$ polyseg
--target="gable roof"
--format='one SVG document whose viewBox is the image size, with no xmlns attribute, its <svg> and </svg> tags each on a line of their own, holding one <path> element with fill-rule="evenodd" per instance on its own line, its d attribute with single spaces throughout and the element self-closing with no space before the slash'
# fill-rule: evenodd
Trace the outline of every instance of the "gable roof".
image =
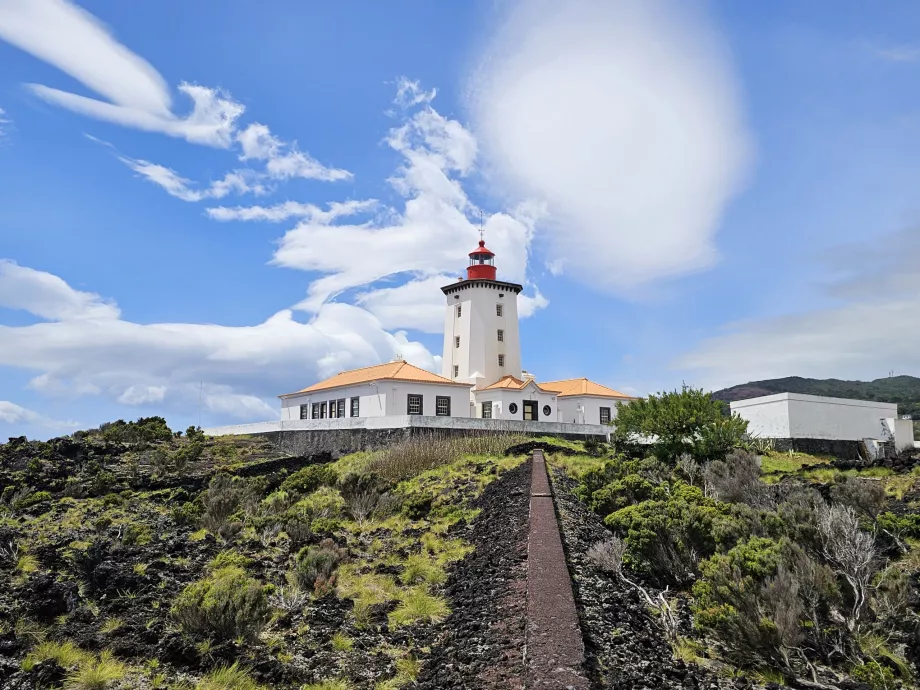
<svg viewBox="0 0 920 690">
<path fill-rule="evenodd" d="M 635 399 L 634 396 L 630 396 L 591 381 L 586 378 L 577 378 L 557 381 L 540 383 L 539 386 L 546 390 L 556 392 L 558 397 L 577 396 L 590 396 L 627 399 Z"/>
<path fill-rule="evenodd" d="M 294 393 L 285 394 L 277 397 L 283 398 L 330 389 L 384 380 L 393 380 L 422 383 L 463 386 L 469 388 L 471 384 L 453 381 L 420 368 L 403 361 L 395 361 L 387 363 L 342 372 Z"/>
<path fill-rule="evenodd" d="M 481 390 L 500 389 L 512 389 L 519 390 L 525 388 L 529 383 L 533 383 L 537 389 L 548 393 L 553 392 L 543 387 L 531 379 L 525 380 L 518 379 L 510 374 L 503 377 L 494 383 Z"/>
</svg>

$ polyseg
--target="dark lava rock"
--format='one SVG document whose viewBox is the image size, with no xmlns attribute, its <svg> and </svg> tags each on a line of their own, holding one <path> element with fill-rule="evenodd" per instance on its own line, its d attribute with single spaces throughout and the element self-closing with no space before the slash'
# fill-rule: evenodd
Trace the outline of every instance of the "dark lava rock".
<svg viewBox="0 0 920 690">
<path fill-rule="evenodd" d="M 432 649 L 416 682 L 409 687 L 421 690 L 439 690 L 444 688 L 511 689 L 522 688 L 526 614 L 526 562 L 531 462 L 526 462 L 490 484 L 472 506 L 482 510 L 469 527 L 460 524 L 454 527 L 450 536 L 461 536 L 475 546 L 475 550 L 453 568 L 445 588 L 453 612 L 439 629 L 440 635 L 431 641 Z"/>
<path fill-rule="evenodd" d="M 703 669 L 673 658 L 671 649 L 638 593 L 621 581 L 595 568 L 587 559 L 587 551 L 595 544 L 611 537 L 599 518 L 571 493 L 576 483 L 560 471 L 552 471 L 552 481 L 558 515 L 585 644 L 586 670 L 594 688 L 629 690 L 644 688 L 696 689 L 753 687 L 750 683 L 717 678 Z"/>
</svg>

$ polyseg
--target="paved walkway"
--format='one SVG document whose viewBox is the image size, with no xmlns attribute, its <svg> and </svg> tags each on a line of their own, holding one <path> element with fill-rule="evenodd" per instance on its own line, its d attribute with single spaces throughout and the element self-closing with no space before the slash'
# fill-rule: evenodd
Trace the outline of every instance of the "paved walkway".
<svg viewBox="0 0 920 690">
<path fill-rule="evenodd" d="M 528 687 L 544 690 L 587 690 L 590 686 L 583 671 L 584 657 L 584 645 L 558 525 L 544 458 L 542 450 L 534 450 L 533 455 L 528 544 L 527 595 L 527 627 L 526 650 Z"/>
</svg>

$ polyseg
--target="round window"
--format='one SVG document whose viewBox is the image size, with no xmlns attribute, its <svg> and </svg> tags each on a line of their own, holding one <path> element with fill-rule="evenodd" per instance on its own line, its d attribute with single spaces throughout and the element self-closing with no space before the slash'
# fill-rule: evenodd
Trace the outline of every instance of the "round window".
<svg viewBox="0 0 920 690">
<path fill-rule="evenodd" d="M 512 402 L 513 403 L 510 403 L 508 407 L 509 413 L 514 414 L 516 414 L 518 408 L 516 403 Z"/>
<path fill-rule="evenodd" d="M 551 407 L 548 405 L 544 405 L 543 409 L 542 409 L 544 417 L 545 416 L 550 416 L 551 414 Z"/>
</svg>

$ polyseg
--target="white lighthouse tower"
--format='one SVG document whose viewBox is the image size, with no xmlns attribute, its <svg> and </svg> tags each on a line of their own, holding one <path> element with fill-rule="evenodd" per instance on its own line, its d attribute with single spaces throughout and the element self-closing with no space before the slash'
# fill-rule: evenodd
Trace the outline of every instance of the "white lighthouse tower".
<svg viewBox="0 0 920 690">
<path fill-rule="evenodd" d="M 446 306 L 442 368 L 442 375 L 452 381 L 474 384 L 475 389 L 482 389 L 509 375 L 520 379 L 522 374 L 517 301 L 517 296 L 522 290 L 522 285 L 497 280 L 493 254 L 481 239 L 478 246 L 471 254 L 466 279 L 441 288 L 446 298 Z"/>
</svg>

